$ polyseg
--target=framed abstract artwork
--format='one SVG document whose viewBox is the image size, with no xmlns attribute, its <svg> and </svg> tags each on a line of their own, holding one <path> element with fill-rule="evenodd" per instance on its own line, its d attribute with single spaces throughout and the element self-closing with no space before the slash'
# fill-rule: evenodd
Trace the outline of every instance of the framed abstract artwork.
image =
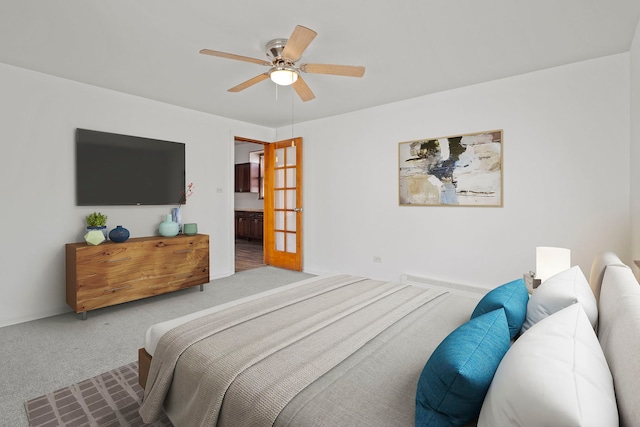
<svg viewBox="0 0 640 427">
<path fill-rule="evenodd" d="M 399 205 L 404 206 L 470 206 L 503 207 L 503 165 L 502 156 L 503 134 L 502 129 L 475 133 L 403 142 L 399 143 Z"/>
</svg>

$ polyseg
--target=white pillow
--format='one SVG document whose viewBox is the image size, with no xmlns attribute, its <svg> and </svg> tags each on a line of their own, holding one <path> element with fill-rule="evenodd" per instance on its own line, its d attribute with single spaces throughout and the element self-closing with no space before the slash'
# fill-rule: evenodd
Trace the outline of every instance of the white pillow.
<svg viewBox="0 0 640 427">
<path fill-rule="evenodd" d="M 478 427 L 491 426 L 595 426 L 599 427 L 618 426 L 618 415 L 612 377 L 595 333 L 581 306 L 574 304 L 540 321 L 514 343 L 500 363 L 484 401 L 478 421 Z"/>
<path fill-rule="evenodd" d="M 626 266 L 609 265 L 605 270 L 599 306 L 599 316 L 598 337 L 614 380 L 621 425 L 625 427 L 640 426 L 640 288 L 632 270 Z"/>
<path fill-rule="evenodd" d="M 581 304 L 586 313 L 593 328 L 596 327 L 598 314 L 597 303 L 589 284 L 579 266 L 575 266 L 551 277 L 541 284 L 532 294 L 527 305 L 527 311 L 525 320 L 522 329 L 523 333 L 537 322 L 554 313 L 577 302 Z"/>
</svg>

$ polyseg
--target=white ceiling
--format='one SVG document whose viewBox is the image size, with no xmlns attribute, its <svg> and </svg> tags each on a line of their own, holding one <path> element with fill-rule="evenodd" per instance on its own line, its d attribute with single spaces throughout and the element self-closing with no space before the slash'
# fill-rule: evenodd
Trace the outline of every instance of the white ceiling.
<svg viewBox="0 0 640 427">
<path fill-rule="evenodd" d="M 289 2 L 250 0 L 0 0 L 0 62 L 225 117 L 272 127 L 320 118 L 477 83 L 584 60 L 628 51 L 640 18 L 640 0 L 297 0 Z M 277 89 L 269 79 L 239 93 L 227 93 L 227 89 L 268 69 L 251 63 L 201 55 L 198 50 L 206 48 L 264 59 L 263 45 L 273 38 L 288 38 L 297 23 L 319 33 L 299 62 L 363 65 L 367 68 L 363 78 L 303 74 L 317 98 L 303 104 L 289 87 Z"/>
</svg>

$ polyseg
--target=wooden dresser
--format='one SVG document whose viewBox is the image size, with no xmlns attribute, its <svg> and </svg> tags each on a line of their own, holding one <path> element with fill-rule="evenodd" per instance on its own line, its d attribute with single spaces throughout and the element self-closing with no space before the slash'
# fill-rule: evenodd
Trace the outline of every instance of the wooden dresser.
<svg viewBox="0 0 640 427">
<path fill-rule="evenodd" d="M 209 282 L 209 235 L 196 234 L 192 236 L 180 235 L 173 237 L 155 236 L 129 239 L 122 243 L 106 242 L 96 246 L 88 245 L 84 242 L 66 244 L 66 300 L 68 305 L 85 319 L 87 311 L 200 285 L 202 291 L 202 285 Z"/>
</svg>

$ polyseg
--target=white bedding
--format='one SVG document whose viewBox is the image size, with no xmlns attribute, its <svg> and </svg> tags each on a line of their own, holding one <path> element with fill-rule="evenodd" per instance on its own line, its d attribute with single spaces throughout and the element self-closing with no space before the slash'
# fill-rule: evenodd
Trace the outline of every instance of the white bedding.
<svg viewBox="0 0 640 427">
<path fill-rule="evenodd" d="M 223 310 L 250 301 L 287 290 L 306 285 L 306 284 L 319 278 L 333 276 L 331 275 L 317 276 L 297 282 L 291 284 L 285 285 L 236 300 L 199 311 L 173 319 L 155 324 L 150 327 L 145 334 L 144 347 L 148 354 L 153 356 L 158 342 L 163 335 L 170 330 L 180 325 L 203 316 Z"/>
<path fill-rule="evenodd" d="M 182 324 L 209 314 L 213 313 L 250 301 L 290 289 L 305 285 L 320 278 L 333 276 L 333 274 L 326 274 L 328 275 L 317 276 L 290 284 L 285 285 L 259 293 L 226 303 L 166 321 L 155 324 L 150 327 L 145 334 L 144 347 L 148 354 L 153 356 L 160 337 L 170 330 Z M 421 282 L 420 277 L 404 275 L 402 282 L 421 287 L 435 287 L 448 290 L 452 293 L 470 295 L 483 295 L 489 290 L 485 288 L 475 288 L 471 286 L 453 284 L 439 281 L 435 283 L 431 280 L 428 282 Z"/>
</svg>

